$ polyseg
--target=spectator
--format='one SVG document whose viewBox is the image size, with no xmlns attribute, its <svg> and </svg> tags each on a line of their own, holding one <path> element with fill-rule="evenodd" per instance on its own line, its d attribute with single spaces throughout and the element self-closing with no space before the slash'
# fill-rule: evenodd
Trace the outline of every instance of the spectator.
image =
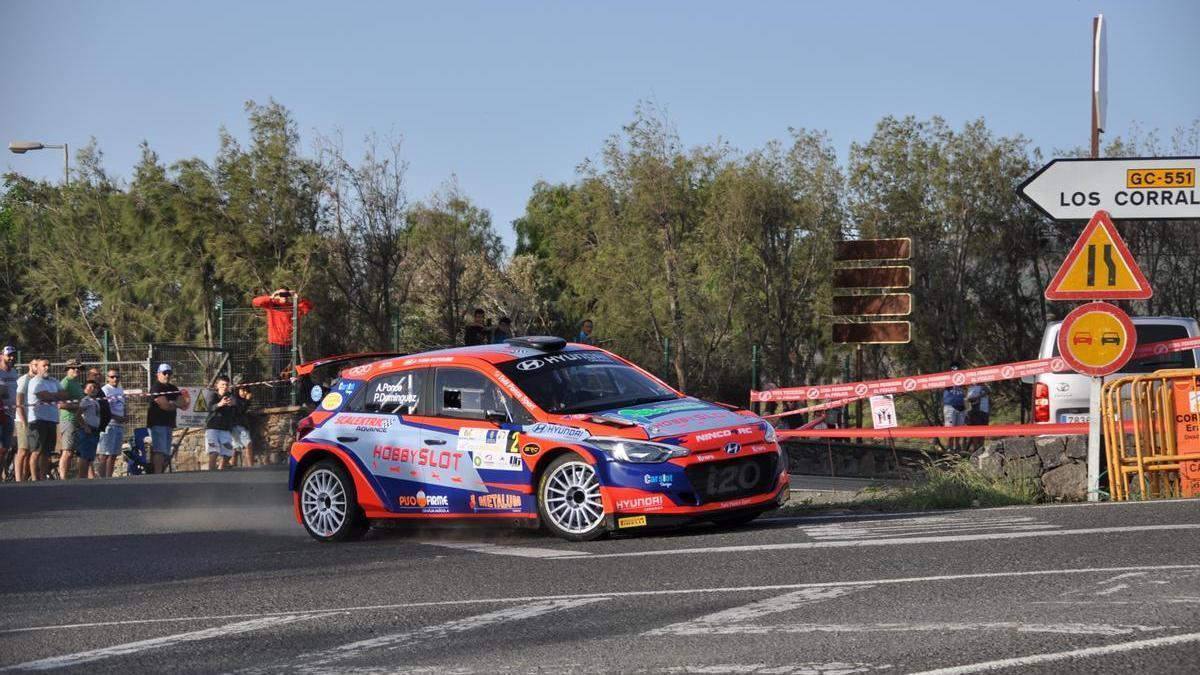
<svg viewBox="0 0 1200 675">
<path fill-rule="evenodd" d="M 589 318 L 582 321 L 580 331 L 576 337 L 575 342 L 588 345 L 593 345 L 594 341 L 592 337 L 593 323 Z"/>
<path fill-rule="evenodd" d="M 54 450 L 60 417 L 56 403 L 66 398 L 65 392 L 60 391 L 60 382 L 49 375 L 49 359 L 40 357 L 37 361 L 36 375 L 29 381 L 27 397 L 29 425 L 28 434 L 28 441 L 30 449 L 29 468 L 31 480 L 38 481 L 46 477 L 49 467 L 49 459 Z"/>
<path fill-rule="evenodd" d="M 60 452 L 59 472 L 61 478 L 65 480 L 70 478 L 70 471 L 77 453 L 80 428 L 77 412 L 84 394 L 80 379 L 81 363 L 76 359 L 71 359 L 66 364 L 66 374 L 59 383 L 65 399 L 59 403 L 58 448 Z"/>
<path fill-rule="evenodd" d="M 16 412 L 19 407 L 17 395 L 19 377 L 15 365 L 16 349 L 10 345 L 0 350 L 0 468 L 6 470 L 16 453 L 15 432 Z"/>
<path fill-rule="evenodd" d="M 287 379 L 292 368 L 292 351 L 295 328 L 292 321 L 294 292 L 286 287 L 281 287 L 268 295 L 255 297 L 252 302 L 253 306 L 266 311 L 268 327 L 268 340 L 270 348 L 271 379 Z M 313 309 L 313 304 L 306 298 L 300 297 L 296 302 L 296 311 L 297 319 L 304 316 Z M 275 385 L 272 389 L 272 401 L 276 404 L 281 402 L 284 392 L 284 387 Z"/>
<path fill-rule="evenodd" d="M 217 378 L 213 388 L 204 392 L 205 401 L 209 410 L 205 427 L 205 438 L 208 457 L 208 470 L 226 470 L 234 452 L 232 442 L 231 432 L 237 412 L 237 398 L 229 391 L 229 379 L 222 375 Z"/>
<path fill-rule="evenodd" d="M 91 382 L 95 382 L 98 387 L 105 383 L 101 381 L 99 369 L 95 367 L 89 367 L 86 373 L 84 383 Z"/>
<path fill-rule="evenodd" d="M 469 346 L 488 344 L 490 340 L 489 332 L 488 328 L 485 324 L 485 311 L 481 308 L 476 308 L 473 313 L 472 323 L 468 324 L 464 330 L 464 345 Z"/>
<path fill-rule="evenodd" d="M 101 423 L 100 408 L 101 389 L 95 381 L 88 380 L 84 387 L 84 397 L 80 400 L 78 408 L 78 428 L 76 453 L 78 457 L 78 477 L 83 478 L 95 477 L 90 470 L 96 455 Z M 60 475 L 65 479 L 68 473 L 60 466 Z M 68 465 L 65 470 L 69 471 L 72 467 Z"/>
<path fill-rule="evenodd" d="M 121 454 L 121 449 L 124 439 L 126 415 L 124 390 L 120 383 L 119 373 L 114 367 L 107 370 L 107 381 L 102 388 L 102 392 L 109 405 L 110 417 L 108 424 L 102 431 L 98 444 L 99 468 L 100 476 L 106 478 L 112 476 L 117 457 Z"/>
<path fill-rule="evenodd" d="M 240 451 L 243 465 L 247 467 L 253 466 L 253 453 L 251 436 L 248 429 L 247 412 L 253 395 L 247 388 L 239 386 L 236 390 L 236 407 L 233 424 L 231 431 L 231 440 L 235 452 Z"/>
<path fill-rule="evenodd" d="M 494 330 L 492 336 L 492 342 L 500 344 L 513 337 L 512 325 L 510 317 L 503 316 L 499 319 L 497 327 Z"/>
<path fill-rule="evenodd" d="M 969 387 L 966 395 L 967 407 L 965 422 L 967 426 L 985 426 L 989 424 L 990 412 L 990 394 L 989 389 L 985 384 L 979 383 Z M 966 449 L 969 453 L 976 447 L 982 445 L 982 436 L 969 439 Z"/>
<path fill-rule="evenodd" d="M 954 385 L 944 389 L 942 399 L 943 408 L 944 426 L 949 427 L 963 426 L 965 422 L 965 394 L 963 388 L 958 385 Z M 957 452 L 961 446 L 960 438 L 949 438 L 948 449 L 953 452 Z M 958 371 L 959 363 L 955 362 L 950 365 L 950 371 Z"/>
<path fill-rule="evenodd" d="M 18 482 L 32 478 L 29 469 L 30 446 L 29 441 L 29 423 L 31 419 L 28 403 L 29 382 L 37 375 L 37 359 L 29 361 L 27 368 L 27 372 L 17 380 L 17 391 L 15 407 L 16 420 L 15 424 L 16 446 L 17 450 L 14 462 L 14 477 Z"/>
<path fill-rule="evenodd" d="M 151 400 L 147 410 L 147 427 L 149 428 L 152 447 L 152 469 L 155 474 L 162 473 L 169 464 L 173 452 L 172 445 L 172 436 L 176 423 L 177 410 L 187 408 L 190 402 L 186 391 L 181 391 L 170 381 L 174 371 L 168 363 L 160 363 L 157 369 L 156 380 L 150 387 Z"/>
</svg>

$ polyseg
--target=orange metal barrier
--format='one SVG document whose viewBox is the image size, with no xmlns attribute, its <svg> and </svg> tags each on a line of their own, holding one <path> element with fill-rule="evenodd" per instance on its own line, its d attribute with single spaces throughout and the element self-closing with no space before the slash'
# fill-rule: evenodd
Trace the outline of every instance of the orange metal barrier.
<svg viewBox="0 0 1200 675">
<path fill-rule="evenodd" d="M 1101 412 L 1111 498 L 1116 501 L 1185 496 L 1200 496 L 1200 476 L 1194 475 L 1200 467 L 1200 369 L 1160 370 L 1151 374 L 1123 377 L 1106 382 L 1102 391 Z"/>
</svg>

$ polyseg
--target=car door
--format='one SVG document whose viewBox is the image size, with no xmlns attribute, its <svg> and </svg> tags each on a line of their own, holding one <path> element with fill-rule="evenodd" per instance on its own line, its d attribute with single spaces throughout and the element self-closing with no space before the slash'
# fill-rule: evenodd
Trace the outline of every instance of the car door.
<svg viewBox="0 0 1200 675">
<path fill-rule="evenodd" d="M 447 366 L 432 369 L 432 385 L 428 402 L 433 405 L 431 423 L 423 431 L 422 443 L 430 447 L 451 448 L 471 466 L 479 480 L 478 494 L 468 495 L 465 513 L 509 513 L 530 511 L 532 499 L 521 496 L 533 493 L 530 487 L 531 475 L 521 453 L 519 423 L 533 419 L 515 400 L 503 393 L 499 386 L 484 373 L 474 368 Z"/>
</svg>

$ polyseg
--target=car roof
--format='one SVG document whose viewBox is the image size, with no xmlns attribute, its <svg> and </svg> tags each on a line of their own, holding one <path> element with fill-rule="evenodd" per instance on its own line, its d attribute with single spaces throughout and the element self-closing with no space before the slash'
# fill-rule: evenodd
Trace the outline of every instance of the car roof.
<svg viewBox="0 0 1200 675">
<path fill-rule="evenodd" d="M 341 376 L 357 379 L 368 378 L 381 373 L 408 366 L 421 365 L 431 366 L 436 365 L 471 364 L 487 363 L 494 366 L 525 357 L 583 351 L 604 351 L 596 347 L 575 343 L 565 343 L 561 349 L 541 349 L 523 344 L 493 344 L 446 348 L 410 354 L 404 356 L 384 359 L 341 371 Z"/>
</svg>

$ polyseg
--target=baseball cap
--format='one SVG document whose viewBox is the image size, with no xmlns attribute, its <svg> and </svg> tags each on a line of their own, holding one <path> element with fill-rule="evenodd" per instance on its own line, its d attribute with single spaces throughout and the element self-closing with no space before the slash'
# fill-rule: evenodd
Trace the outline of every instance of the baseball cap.
<svg viewBox="0 0 1200 675">
<path fill-rule="evenodd" d="M 157 369 L 157 373 L 172 373 L 173 371 L 172 367 L 167 363 L 160 363 Z"/>
<path fill-rule="evenodd" d="M 3 348 L 2 352 L 4 355 L 8 355 L 15 354 L 17 350 L 11 345 L 7 345 Z"/>
</svg>

